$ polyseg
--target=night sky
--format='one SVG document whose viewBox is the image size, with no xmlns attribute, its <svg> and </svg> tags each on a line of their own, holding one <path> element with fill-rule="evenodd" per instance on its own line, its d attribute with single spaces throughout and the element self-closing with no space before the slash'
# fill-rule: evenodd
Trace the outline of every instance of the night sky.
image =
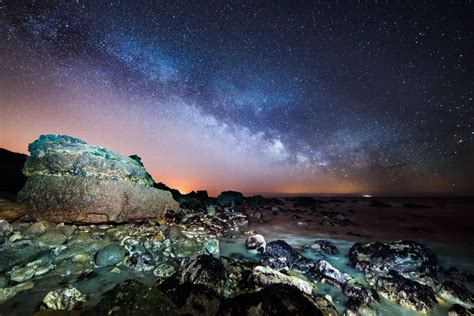
<svg viewBox="0 0 474 316">
<path fill-rule="evenodd" d="M 229 189 L 250 193 L 333 193 L 374 194 L 474 194 L 474 91 L 474 4 L 470 1 L 331 1 L 327 3 L 306 1 L 92 1 L 3 1 L 0 5 L 0 147 L 26 153 L 28 144 L 41 134 L 52 133 L 67 134 L 127 155 L 138 154 L 155 179 L 186 192 L 195 189 L 208 189 L 212 194 Z"/>
</svg>

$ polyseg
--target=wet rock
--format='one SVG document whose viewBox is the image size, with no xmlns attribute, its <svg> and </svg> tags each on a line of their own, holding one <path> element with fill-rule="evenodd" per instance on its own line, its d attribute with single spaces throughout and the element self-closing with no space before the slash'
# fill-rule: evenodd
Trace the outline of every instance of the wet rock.
<svg viewBox="0 0 474 316">
<path fill-rule="evenodd" d="M 221 261 L 209 255 L 198 255 L 200 256 L 186 258 L 183 264 L 180 280 L 180 283 L 185 283 L 187 282 L 195 284 L 201 284 L 212 289 L 219 294 L 223 294 L 226 275 L 225 269 Z"/>
<path fill-rule="evenodd" d="M 470 316 L 474 315 L 474 308 L 468 309 L 458 304 L 454 304 L 449 310 L 448 312 L 448 316 Z"/>
<path fill-rule="evenodd" d="M 261 260 L 261 264 L 269 267 L 278 271 L 284 270 L 285 269 L 289 269 L 287 265 L 286 261 L 282 261 L 278 259 L 271 257 L 266 257 Z"/>
<path fill-rule="evenodd" d="M 263 236 L 259 234 L 253 234 L 248 237 L 246 241 L 246 245 L 247 249 L 258 249 L 262 247 L 265 248 L 266 242 L 264 236 Z"/>
<path fill-rule="evenodd" d="M 7 286 L 8 284 L 8 278 L 4 276 L 1 276 L 0 274 L 0 288 L 3 288 Z"/>
<path fill-rule="evenodd" d="M 165 262 L 161 263 L 154 269 L 153 274 L 159 279 L 165 279 L 172 276 L 175 272 L 176 274 L 176 267 L 172 264 L 168 262 Z"/>
<path fill-rule="evenodd" d="M 261 212 L 260 211 L 256 211 L 252 213 L 250 217 L 253 219 L 258 220 L 256 221 L 261 221 L 263 220 L 263 216 Z"/>
<path fill-rule="evenodd" d="M 38 221 L 29 226 L 25 231 L 25 235 L 31 236 L 33 237 L 37 237 L 45 233 L 47 230 L 55 228 L 55 224 L 48 222 L 42 221 Z"/>
<path fill-rule="evenodd" d="M 68 287 L 64 288 L 51 291 L 44 297 L 43 301 L 43 308 L 57 310 L 65 310 L 70 311 L 79 308 L 82 304 L 86 302 L 86 295 L 82 294 L 80 291 L 73 287 Z"/>
<path fill-rule="evenodd" d="M 128 281 L 117 286 L 106 293 L 101 301 L 93 310 L 95 314 L 100 315 L 177 315 L 177 311 L 173 302 L 163 293 L 158 289 L 154 287 L 149 287 L 133 281 Z"/>
<path fill-rule="evenodd" d="M 184 238 L 186 239 L 179 240 L 174 243 L 173 242 L 173 247 L 174 253 L 176 257 L 183 258 L 191 256 L 194 254 L 198 253 L 201 249 L 202 248 L 202 244 L 197 241 L 196 239 L 192 238 Z"/>
<path fill-rule="evenodd" d="M 201 285 L 197 285 L 189 283 L 178 284 L 171 289 L 167 290 L 168 297 L 170 297 L 177 308 L 180 315 L 219 315 L 218 313 L 221 301 L 219 297 L 213 290 Z"/>
<path fill-rule="evenodd" d="M 27 283 L 22 283 L 14 286 L 12 287 L 0 288 L 0 304 L 1 304 L 10 299 L 16 295 L 20 292 L 28 290 L 33 288 L 35 283 L 31 282 L 25 282 Z"/>
<path fill-rule="evenodd" d="M 253 263 L 249 263 L 245 261 L 227 257 L 221 257 L 221 261 L 225 269 L 226 273 L 226 277 L 223 296 L 226 297 L 230 297 L 247 292 L 253 292 L 256 290 L 256 286 L 251 277 L 252 273 L 252 269 Z"/>
<path fill-rule="evenodd" d="M 451 281 L 445 281 L 441 286 L 439 293 L 441 297 L 454 302 L 468 308 L 474 308 L 474 298 L 472 293 L 465 287 L 461 284 Z"/>
<path fill-rule="evenodd" d="M 295 271 L 304 273 L 309 271 L 315 264 L 302 256 L 299 252 L 292 248 L 289 244 L 282 240 L 277 240 L 267 243 L 265 247 L 265 253 L 274 258 L 282 262 L 291 269 L 295 270 Z"/>
<path fill-rule="evenodd" d="M 279 284 L 274 284 L 264 288 L 259 292 L 243 294 L 231 299 L 224 300 L 221 305 L 218 315 L 246 315 L 250 316 L 259 315 L 328 315 L 334 316 L 338 315 L 337 311 L 328 300 L 320 296 L 310 296 L 289 285 Z"/>
<path fill-rule="evenodd" d="M 202 248 L 206 253 L 215 257 L 218 258 L 220 257 L 220 250 L 219 243 L 218 239 L 212 238 L 208 239 L 206 239 L 203 243 Z"/>
<path fill-rule="evenodd" d="M 65 243 L 67 239 L 67 235 L 66 237 L 61 231 L 54 229 L 56 230 L 51 230 L 46 232 L 39 237 L 38 240 L 39 245 L 44 246 L 51 247 L 53 248 L 61 245 Z"/>
<path fill-rule="evenodd" d="M 253 269 L 252 273 L 252 277 L 254 282 L 262 286 L 267 286 L 273 284 L 285 284 L 293 286 L 297 288 L 301 291 L 307 294 L 311 295 L 315 287 L 312 283 L 301 278 L 294 276 L 287 275 L 280 272 L 269 267 L 258 266 Z"/>
<path fill-rule="evenodd" d="M 27 281 L 36 276 L 42 275 L 48 272 L 54 268 L 54 265 L 50 261 L 45 259 L 43 260 L 39 259 L 39 260 L 34 261 L 27 264 L 23 267 L 15 267 L 9 272 L 11 280 L 19 283 Z"/>
<path fill-rule="evenodd" d="M 435 295 L 432 289 L 426 285 L 413 281 L 404 277 L 393 271 L 387 276 L 376 278 L 374 285 L 378 293 L 385 298 L 390 300 L 407 308 L 417 311 L 417 312 L 428 313 L 437 303 Z"/>
<path fill-rule="evenodd" d="M 391 205 L 377 200 L 373 200 L 369 205 L 371 207 L 385 207 L 383 208 L 391 207 Z"/>
<path fill-rule="evenodd" d="M 232 207 L 238 205 L 240 205 L 244 200 L 242 193 L 233 191 L 223 191 L 217 198 L 217 204 L 223 207 Z"/>
<path fill-rule="evenodd" d="M 458 269 L 454 267 L 450 267 L 445 273 L 446 277 L 459 282 L 467 282 L 471 283 L 474 282 L 474 275 L 461 271 Z"/>
<path fill-rule="evenodd" d="M 379 297 L 376 291 L 371 288 L 367 285 L 362 283 L 355 280 L 349 280 L 343 287 L 343 291 L 345 295 L 349 298 L 347 304 L 348 309 L 356 313 L 365 314 L 372 309 L 372 305 L 378 301 Z"/>
<path fill-rule="evenodd" d="M 15 266 L 22 266 L 34 260 L 45 253 L 49 252 L 49 249 L 42 248 L 35 244 L 27 243 L 16 245 L 6 244 L 0 245 L 0 273 L 2 273 L 9 270 Z"/>
<path fill-rule="evenodd" d="M 11 234 L 12 234 L 13 228 L 6 220 L 0 218 L 0 243 L 2 243 L 5 239 L 6 241 Z"/>
<path fill-rule="evenodd" d="M 153 181 L 141 163 L 128 157 L 122 156 L 101 147 L 90 145 L 78 139 L 62 135 L 44 135 L 28 146 L 31 154 L 28 158 L 22 171 L 28 177 L 28 181 L 18 195 L 20 201 L 28 205 L 28 217 L 32 219 L 40 218 L 54 222 L 66 222 L 70 221 L 87 223 L 96 222 L 117 222 L 161 218 L 168 209 L 179 210 L 179 205 L 172 197 L 170 192 L 152 188 Z"/>
<path fill-rule="evenodd" d="M 437 282 L 437 276 L 439 268 L 436 255 L 427 247 L 420 243 L 412 241 L 400 241 L 383 243 L 378 242 L 370 243 L 357 243 L 352 246 L 349 252 L 349 258 L 352 265 L 357 269 L 366 273 L 385 274 L 392 270 L 396 271 L 405 277 L 430 286 L 434 286 Z"/>
<path fill-rule="evenodd" d="M 117 264 L 117 263 L 121 262 L 125 255 L 125 249 L 119 245 L 117 244 L 112 244 L 102 249 L 96 254 L 95 259 L 95 264 L 100 267 L 112 266 Z"/>
<path fill-rule="evenodd" d="M 317 240 L 309 244 L 305 245 L 304 248 L 307 249 L 313 250 L 320 253 L 324 253 L 332 255 L 337 255 L 338 251 L 337 247 L 332 243 L 326 240 Z"/>
<path fill-rule="evenodd" d="M 280 210 L 280 208 L 275 206 L 274 205 L 271 209 L 271 214 L 274 215 L 278 215 L 278 213 Z"/>
<path fill-rule="evenodd" d="M 351 276 L 346 273 L 342 273 L 337 269 L 333 267 L 330 263 L 324 260 L 320 260 L 316 262 L 313 270 L 318 277 L 324 278 L 334 285 L 342 285 L 346 284 L 350 279 L 351 281 Z"/>
</svg>

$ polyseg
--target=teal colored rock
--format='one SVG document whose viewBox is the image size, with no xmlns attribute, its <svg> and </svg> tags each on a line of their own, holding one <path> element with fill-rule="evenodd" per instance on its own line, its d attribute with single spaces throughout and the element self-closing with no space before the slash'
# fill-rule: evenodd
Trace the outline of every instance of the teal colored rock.
<svg viewBox="0 0 474 316">
<path fill-rule="evenodd" d="M 102 249 L 96 254 L 95 258 L 95 262 L 97 266 L 102 267 L 111 266 L 115 265 L 120 262 L 121 262 L 125 255 L 125 249 L 120 246 L 121 245 L 116 244 L 112 244 Z"/>
<path fill-rule="evenodd" d="M 30 154 L 23 169 L 23 173 L 28 177 L 28 181 L 18 195 L 19 200 L 27 206 L 27 218 L 32 219 L 41 219 L 57 223 L 62 222 L 93 223 L 141 221 L 148 219 L 161 219 L 167 210 L 179 210 L 179 204 L 173 198 L 170 192 L 154 188 L 152 179 L 140 161 L 141 160 L 123 156 L 101 147 L 88 144 L 81 140 L 66 135 L 42 135 L 36 141 L 29 145 Z"/>
</svg>

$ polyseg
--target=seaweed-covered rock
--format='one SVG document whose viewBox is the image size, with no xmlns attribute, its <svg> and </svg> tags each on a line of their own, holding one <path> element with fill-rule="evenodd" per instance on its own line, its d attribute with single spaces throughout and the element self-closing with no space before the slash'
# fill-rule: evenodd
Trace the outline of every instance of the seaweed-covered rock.
<svg viewBox="0 0 474 316">
<path fill-rule="evenodd" d="M 331 284 L 338 285 L 342 285 L 348 282 L 352 277 L 346 273 L 342 273 L 328 262 L 324 260 L 318 260 L 315 264 L 313 271 L 321 278 L 328 280 Z"/>
<path fill-rule="evenodd" d="M 427 247 L 420 243 L 413 241 L 398 241 L 396 242 L 389 242 L 383 243 L 379 242 L 367 243 L 355 243 L 351 248 L 349 252 L 349 258 L 352 265 L 357 269 L 366 273 L 385 274 L 392 270 L 396 271 L 405 277 L 430 286 L 434 286 L 437 282 L 437 276 L 439 268 L 436 255 Z"/>
<path fill-rule="evenodd" d="M 297 288 L 301 291 L 307 294 L 311 295 L 315 288 L 314 284 L 308 281 L 293 275 L 287 275 L 280 272 L 271 268 L 262 266 L 257 266 L 252 270 L 252 275 L 254 282 L 258 284 L 263 286 L 267 286 L 273 284 L 285 284 L 293 286 Z"/>
<path fill-rule="evenodd" d="M 315 241 L 311 243 L 304 246 L 305 249 L 307 249 L 315 251 L 320 253 L 324 253 L 332 255 L 337 255 L 338 251 L 337 247 L 332 243 L 326 240 L 315 240 Z"/>
<path fill-rule="evenodd" d="M 305 273 L 314 267 L 314 263 L 308 259 L 302 256 L 299 252 L 294 249 L 289 244 L 282 240 L 278 240 L 267 243 L 265 247 L 265 253 L 274 258 L 280 261 L 290 268 L 296 271 Z"/>
<path fill-rule="evenodd" d="M 180 279 L 180 283 L 185 283 L 187 282 L 195 284 L 201 284 L 212 289 L 219 294 L 224 294 L 224 287 L 226 276 L 225 268 L 220 260 L 209 255 L 198 255 L 200 256 L 186 258 L 183 265 Z"/>
<path fill-rule="evenodd" d="M 406 278 L 393 271 L 387 276 L 376 277 L 374 285 L 380 295 L 398 304 L 416 311 L 424 313 L 428 313 L 437 303 L 435 295 L 432 289 L 428 286 Z"/>
<path fill-rule="evenodd" d="M 259 234 L 253 234 L 248 237 L 246 241 L 246 245 L 247 249 L 258 249 L 262 247 L 265 248 L 266 242 L 264 236 L 263 236 Z"/>
<path fill-rule="evenodd" d="M 28 177 L 28 181 L 19 193 L 19 200 L 28 205 L 28 217 L 33 219 L 40 218 L 55 222 L 118 222 L 140 220 L 151 218 L 161 218 L 168 209 L 179 210 L 179 205 L 172 197 L 170 192 L 152 188 L 153 181 L 141 163 L 134 159 L 120 155 L 98 146 L 90 145 L 81 140 L 66 135 L 44 135 L 28 146 L 31 154 L 28 158 L 22 171 Z"/>
<path fill-rule="evenodd" d="M 224 207 L 228 207 L 235 206 L 241 204 L 244 200 L 243 194 L 239 192 L 233 191 L 223 191 L 217 198 L 217 202 L 220 206 Z"/>
<path fill-rule="evenodd" d="M 86 296 L 77 289 L 73 287 L 67 287 L 65 288 L 59 289 L 51 291 L 44 297 L 43 302 L 43 308 L 57 310 L 65 310 L 70 311 L 79 308 L 82 304 L 86 302 Z"/>
<path fill-rule="evenodd" d="M 443 298 L 453 301 L 459 304 L 469 308 L 474 308 L 474 298 L 472 293 L 465 287 L 461 284 L 451 281 L 445 281 L 441 286 L 439 293 Z"/>
<path fill-rule="evenodd" d="M 334 316 L 338 315 L 337 311 L 331 303 L 326 299 L 320 296 L 310 296 L 300 291 L 296 288 L 290 285 L 280 284 L 275 284 L 264 287 L 261 291 L 253 293 L 246 293 L 230 299 L 224 300 L 221 305 L 218 315 L 246 315 L 250 316 L 269 315 L 321 315 Z"/>
</svg>

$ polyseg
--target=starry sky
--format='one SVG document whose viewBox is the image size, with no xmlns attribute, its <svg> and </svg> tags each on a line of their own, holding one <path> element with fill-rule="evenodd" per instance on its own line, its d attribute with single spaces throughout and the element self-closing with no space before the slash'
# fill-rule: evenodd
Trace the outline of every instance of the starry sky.
<svg viewBox="0 0 474 316">
<path fill-rule="evenodd" d="M 127 155 L 138 154 L 156 181 L 161 181 L 184 192 L 205 188 L 212 194 L 229 189 L 250 193 L 286 193 L 415 195 L 434 194 L 474 195 L 474 159 L 473 94 L 474 86 L 474 4 L 469 1 L 160 1 L 2 1 L 0 7 L 0 147 L 27 154 L 27 145 L 41 134 L 52 133 L 67 134 Z"/>
</svg>

